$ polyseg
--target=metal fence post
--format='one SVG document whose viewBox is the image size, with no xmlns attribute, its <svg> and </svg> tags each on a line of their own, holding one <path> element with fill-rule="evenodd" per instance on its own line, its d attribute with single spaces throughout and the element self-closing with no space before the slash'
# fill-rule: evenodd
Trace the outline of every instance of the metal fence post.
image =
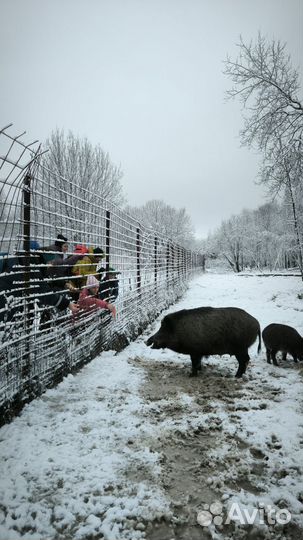
<svg viewBox="0 0 303 540">
<path fill-rule="evenodd" d="M 137 278 L 137 288 L 138 296 L 142 295 L 141 294 L 141 279 L 140 260 L 140 248 L 141 250 L 140 241 L 140 230 L 139 226 L 136 230 L 136 258 Z"/>
<path fill-rule="evenodd" d="M 167 242 L 166 253 L 166 279 L 168 285 L 169 283 L 169 271 L 170 253 L 170 244 L 171 243 Z"/>
<path fill-rule="evenodd" d="M 176 270 L 177 266 L 176 255 L 176 249 L 174 243 L 172 246 L 172 261 L 173 279 L 173 283 L 175 283 L 176 279 Z"/>
<path fill-rule="evenodd" d="M 22 380 L 26 389 L 28 386 L 28 380 L 30 373 L 30 364 L 31 360 L 30 355 L 30 342 L 31 320 L 31 309 L 33 309 L 33 304 L 30 300 L 30 245 L 31 225 L 30 221 L 31 217 L 31 178 L 29 174 L 25 175 L 23 182 L 23 246 L 24 286 L 24 324 L 26 336 L 25 343 L 25 347 L 24 362 L 22 366 Z"/>
<path fill-rule="evenodd" d="M 183 255 L 183 249 L 185 248 L 179 247 L 179 256 L 180 266 L 181 276 L 181 280 L 184 276 L 184 272 Z"/>
<path fill-rule="evenodd" d="M 157 275 L 158 271 L 157 262 L 158 256 L 157 258 L 158 250 L 158 239 L 155 235 L 154 244 L 154 276 L 155 286 L 157 286 Z"/>
<path fill-rule="evenodd" d="M 110 261 L 110 211 L 107 210 L 106 213 L 106 258 L 106 273 L 110 272 L 109 271 Z"/>
<path fill-rule="evenodd" d="M 184 249 L 184 271 L 185 277 L 187 280 L 187 249 Z"/>
</svg>

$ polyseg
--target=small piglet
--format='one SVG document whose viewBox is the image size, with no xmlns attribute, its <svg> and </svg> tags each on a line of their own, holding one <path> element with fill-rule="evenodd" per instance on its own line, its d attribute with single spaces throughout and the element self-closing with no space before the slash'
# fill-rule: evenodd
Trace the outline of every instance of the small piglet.
<svg viewBox="0 0 303 540">
<path fill-rule="evenodd" d="M 272 358 L 273 364 L 277 366 L 276 353 L 280 350 L 283 354 L 282 359 L 286 361 L 287 353 L 292 355 L 295 362 L 297 362 L 297 358 L 303 361 L 303 339 L 295 329 L 286 325 L 273 323 L 267 326 L 262 333 L 262 337 L 266 348 L 267 362 L 270 363 Z"/>
</svg>

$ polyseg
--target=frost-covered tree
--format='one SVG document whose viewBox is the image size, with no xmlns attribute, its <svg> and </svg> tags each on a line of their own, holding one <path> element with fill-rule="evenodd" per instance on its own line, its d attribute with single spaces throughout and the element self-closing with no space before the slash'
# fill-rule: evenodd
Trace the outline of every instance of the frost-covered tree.
<svg viewBox="0 0 303 540">
<path fill-rule="evenodd" d="M 42 157 L 39 175 L 42 181 L 41 188 L 42 192 L 38 198 L 38 206 L 43 205 L 44 215 L 51 223 L 56 225 L 58 232 L 63 228 L 76 240 L 81 240 L 81 230 L 86 230 L 88 234 L 98 226 L 103 218 L 102 207 L 102 199 L 118 205 L 122 204 L 123 200 L 121 183 L 122 173 L 120 167 L 113 164 L 108 153 L 103 150 L 100 145 L 93 146 L 86 138 L 82 139 L 75 136 L 70 131 L 66 136 L 63 130 L 56 129 L 50 136 L 45 145 L 48 150 Z"/>
<path fill-rule="evenodd" d="M 122 173 L 120 167 L 113 164 L 108 153 L 104 151 L 100 145 L 93 146 L 87 138 L 82 139 L 75 136 L 70 130 L 66 136 L 63 130 L 56 129 L 46 141 L 46 146 L 49 150 L 43 157 L 43 165 L 55 174 L 64 178 L 80 187 L 98 195 L 116 204 L 120 204 L 123 202 L 121 181 Z"/>
<path fill-rule="evenodd" d="M 208 237 L 208 254 L 212 257 L 219 257 L 225 259 L 230 267 L 236 272 L 240 272 L 243 268 L 244 261 L 243 260 L 243 241 L 240 216 L 233 216 L 229 219 L 223 221 L 219 229 L 213 234 Z"/>
<path fill-rule="evenodd" d="M 225 74 L 230 77 L 234 85 L 228 92 L 228 96 L 232 98 L 239 98 L 248 114 L 244 118 L 244 128 L 240 131 L 243 144 L 253 145 L 257 144 L 260 149 L 270 151 L 273 146 L 279 146 L 276 139 L 277 131 L 282 140 L 282 144 L 287 146 L 292 143 L 300 144 L 303 133 L 303 107 L 299 97 L 300 79 L 298 72 L 292 67 L 291 60 L 286 51 L 286 45 L 273 39 L 270 43 L 260 34 L 255 42 L 245 43 L 240 36 L 239 51 L 239 56 L 234 60 L 228 57 L 225 63 Z"/>
<path fill-rule="evenodd" d="M 283 147 L 282 140 L 280 137 L 277 149 L 273 150 L 269 156 L 264 160 L 264 164 L 261 173 L 261 181 L 265 184 L 269 186 L 269 191 L 274 194 L 280 193 L 282 191 L 289 206 L 294 233 L 294 239 L 297 255 L 297 261 L 303 278 L 303 247 L 302 210 L 302 205 L 301 196 L 303 183 L 300 181 L 302 158 L 301 152 L 299 152 L 295 145 L 286 147 Z"/>
<path fill-rule="evenodd" d="M 300 80 L 298 72 L 292 67 L 291 60 L 286 51 L 286 45 L 276 40 L 269 42 L 259 34 L 255 43 L 251 42 L 247 45 L 240 37 L 239 50 L 239 56 L 234 60 L 228 57 L 225 66 L 225 74 L 231 78 L 234 86 L 227 92 L 230 98 L 239 98 L 244 107 L 244 126 L 240 133 L 243 145 L 256 146 L 263 154 L 263 161 L 260 172 L 260 181 L 266 184 L 271 193 L 285 192 L 292 205 L 292 221 L 295 240 L 297 262 L 303 279 L 303 263 L 302 230 L 300 222 L 299 201 L 296 194 L 300 191 L 303 182 L 302 168 L 303 110 L 302 100 L 299 95 L 300 89 Z"/>
<path fill-rule="evenodd" d="M 296 247 L 291 220 L 291 208 L 284 200 L 282 204 L 275 202 L 267 203 L 255 210 L 245 210 L 240 214 L 222 222 L 221 226 L 213 234 L 209 235 L 206 243 L 207 247 L 206 253 L 209 259 L 215 258 L 224 259 L 236 273 L 245 269 L 274 270 L 288 268 L 296 266 Z"/>
<path fill-rule="evenodd" d="M 161 200 L 152 200 L 140 207 L 134 207 L 128 206 L 125 210 L 147 227 L 152 229 L 156 232 L 158 232 L 171 239 L 175 242 L 187 248 L 191 248 L 194 243 L 194 229 L 190 217 L 187 213 L 185 208 L 177 209 L 167 204 Z"/>
</svg>

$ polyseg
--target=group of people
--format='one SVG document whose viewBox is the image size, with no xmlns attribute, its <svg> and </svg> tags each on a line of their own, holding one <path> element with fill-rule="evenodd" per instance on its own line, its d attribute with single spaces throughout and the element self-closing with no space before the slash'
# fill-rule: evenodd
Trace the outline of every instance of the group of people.
<svg viewBox="0 0 303 540">
<path fill-rule="evenodd" d="M 74 305 L 72 308 L 74 314 L 78 312 L 90 312 L 99 309 L 108 309 L 115 318 L 116 315 L 116 309 L 113 303 L 118 295 L 118 272 L 110 266 L 107 270 L 100 264 L 105 255 L 103 249 L 96 247 L 87 248 L 84 244 L 77 244 L 73 253 L 68 256 L 68 246 L 67 239 L 62 235 L 58 235 L 54 245 L 41 249 L 50 255 L 55 252 L 55 257 L 47 263 L 47 275 L 51 280 L 51 286 L 57 290 L 68 289 L 69 293 L 72 298 Z"/>
<path fill-rule="evenodd" d="M 113 303 L 117 297 L 119 289 L 118 273 L 113 267 L 105 268 L 101 266 L 101 262 L 105 255 L 103 250 L 98 247 L 88 247 L 83 244 L 76 245 L 73 253 L 69 253 L 68 239 L 59 233 L 53 245 L 42 247 L 36 241 L 30 241 L 30 258 L 24 253 L 4 258 L 1 271 L 0 304 L 0 321 L 6 319 L 12 305 L 9 299 L 22 297 L 24 291 L 28 284 L 28 265 L 30 261 L 30 294 L 38 298 L 42 305 L 57 308 L 60 312 L 70 308 L 74 319 L 100 309 L 107 309 L 115 319 L 116 309 Z M 47 317 L 47 309 L 41 314 Z"/>
</svg>

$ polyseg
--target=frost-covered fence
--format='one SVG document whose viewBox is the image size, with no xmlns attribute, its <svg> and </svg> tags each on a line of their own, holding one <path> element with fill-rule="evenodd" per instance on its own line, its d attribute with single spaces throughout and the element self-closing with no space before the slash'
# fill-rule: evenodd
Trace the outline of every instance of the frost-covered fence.
<svg viewBox="0 0 303 540">
<path fill-rule="evenodd" d="M 66 374 L 86 363 L 100 351 L 107 348 L 120 349 L 141 332 L 144 327 L 183 292 L 189 277 L 196 271 L 202 271 L 204 263 L 203 256 L 185 249 L 154 231 L 146 228 L 110 202 L 43 166 L 42 151 L 37 141 L 26 145 L 23 141 L 23 134 L 17 137 L 10 135 L 11 125 L 0 131 L 0 252 L 0 340 L 0 409 L 2 422 L 7 420 L 27 402 L 61 379 Z M 76 303 L 85 284 L 87 274 L 96 274 L 104 298 L 116 304 L 117 316 L 115 320 L 104 309 L 89 313 L 71 314 L 69 302 Z M 84 245 L 87 253 L 79 253 Z"/>
</svg>

